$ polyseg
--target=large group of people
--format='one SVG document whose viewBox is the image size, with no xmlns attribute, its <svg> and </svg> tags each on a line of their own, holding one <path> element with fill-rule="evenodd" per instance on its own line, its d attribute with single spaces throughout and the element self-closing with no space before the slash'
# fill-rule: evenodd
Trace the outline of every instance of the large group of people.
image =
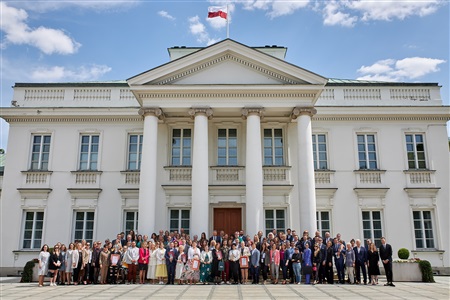
<svg viewBox="0 0 450 300">
<path fill-rule="evenodd" d="M 288 229 L 284 232 L 271 231 L 265 237 L 261 230 L 252 237 L 242 231 L 229 235 L 223 232 L 214 231 L 212 236 L 208 238 L 204 232 L 200 237 L 194 235 L 192 239 L 183 230 L 171 232 L 160 230 L 159 234 L 153 233 L 150 238 L 146 235 L 136 235 L 134 231 L 118 233 L 114 240 L 96 241 L 92 245 L 84 240 L 74 242 L 67 246 L 59 242 L 51 249 L 46 243 L 39 254 L 39 286 L 44 286 L 44 276 L 50 276 L 50 286 L 78 284 L 137 284 L 199 284 L 299 284 L 327 284 L 340 283 L 377 285 L 380 272 L 380 259 L 385 270 L 387 281 L 385 285 L 394 286 L 392 278 L 392 248 L 382 236 L 379 249 L 368 239 L 365 246 L 359 239 L 352 239 L 347 244 L 338 233 L 333 239 L 328 231 L 322 236 L 318 230 L 312 237 L 307 230 L 300 236 Z"/>
</svg>

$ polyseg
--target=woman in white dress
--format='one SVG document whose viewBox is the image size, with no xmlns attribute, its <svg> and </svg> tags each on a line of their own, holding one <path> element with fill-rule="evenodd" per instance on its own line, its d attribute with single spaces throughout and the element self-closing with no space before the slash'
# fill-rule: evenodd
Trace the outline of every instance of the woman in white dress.
<svg viewBox="0 0 450 300">
<path fill-rule="evenodd" d="M 155 243 L 150 243 L 150 248 L 149 246 L 150 252 L 150 256 L 148 270 L 147 275 L 147 279 L 150 279 L 152 284 L 156 283 L 154 282 L 156 278 L 155 274 L 156 272 L 156 263 L 157 265 L 156 250 Z"/>
<path fill-rule="evenodd" d="M 39 287 L 43 287 L 44 278 L 46 275 L 48 271 L 48 267 L 50 254 L 48 251 L 48 245 L 46 244 L 45 243 L 41 249 L 38 259 L 39 265 L 38 273 L 39 277 Z"/>
<path fill-rule="evenodd" d="M 155 275 L 159 281 L 159 284 L 164 284 L 163 280 L 167 277 L 167 267 L 165 261 L 165 255 L 166 249 L 164 248 L 164 244 L 165 243 L 161 242 L 159 243 L 159 247 L 156 251 L 155 249 L 156 255 L 156 265 L 157 263 L 156 269 L 156 273 Z"/>
<path fill-rule="evenodd" d="M 73 264 L 74 248 L 74 244 L 70 242 L 69 247 L 66 252 L 65 261 L 65 267 L 66 281 L 67 285 L 70 285 L 71 284 L 71 280 L 73 269 Z"/>
<path fill-rule="evenodd" d="M 183 279 L 181 279 L 181 275 L 184 269 L 187 258 L 186 254 L 184 252 L 184 245 L 180 245 L 178 249 L 179 251 L 178 259 L 177 262 L 176 266 L 175 279 L 179 280 L 178 281 L 178 284 L 182 284 L 183 283 Z"/>
</svg>

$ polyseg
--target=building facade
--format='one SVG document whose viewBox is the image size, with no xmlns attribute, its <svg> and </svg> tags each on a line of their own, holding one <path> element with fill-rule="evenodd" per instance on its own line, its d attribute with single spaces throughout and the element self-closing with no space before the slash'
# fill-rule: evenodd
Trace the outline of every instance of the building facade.
<svg viewBox="0 0 450 300">
<path fill-rule="evenodd" d="M 444 273 L 449 270 L 449 153 L 446 124 L 450 117 L 449 107 L 443 106 L 438 83 L 397 83 L 328 79 L 284 61 L 286 48 L 277 46 L 249 47 L 228 39 L 205 48 L 174 47 L 169 49 L 171 61 L 124 81 L 50 84 L 16 83 L 12 106 L 1 110 L 1 117 L 10 124 L 9 137 L 1 197 L 2 274 L 18 272 L 38 251 L 43 244 L 67 243 L 76 239 L 101 240 L 114 237 L 119 232 L 133 229 L 142 234 L 182 228 L 191 235 L 206 232 L 208 236 L 215 229 L 229 232 L 242 229 L 248 234 L 264 231 L 292 229 L 338 233 L 347 241 L 353 238 L 379 240 L 382 235 L 397 249 L 403 247 L 410 249 L 416 257 L 429 260 L 434 268 Z"/>
</svg>

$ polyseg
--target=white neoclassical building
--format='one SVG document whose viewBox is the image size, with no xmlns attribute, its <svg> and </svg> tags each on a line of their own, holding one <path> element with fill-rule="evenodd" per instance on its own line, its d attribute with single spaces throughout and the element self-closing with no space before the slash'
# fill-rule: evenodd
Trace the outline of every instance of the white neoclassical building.
<svg viewBox="0 0 450 300">
<path fill-rule="evenodd" d="M 450 117 L 449 106 L 443 106 L 438 83 L 395 83 L 329 79 L 284 61 L 287 48 L 275 46 L 250 47 L 228 39 L 205 48 L 174 47 L 169 49 L 170 61 L 124 81 L 64 83 L 15 83 L 12 107 L 2 108 L 0 115 L 11 125 L 1 195 L 1 251 L 2 273 L 13 273 L 22 268 L 29 259 L 34 258 L 43 243 L 69 242 L 76 239 L 101 240 L 114 237 L 119 232 L 134 229 L 143 234 L 150 234 L 160 229 L 177 230 L 183 228 L 191 234 L 211 233 L 213 229 L 232 231 L 242 229 L 251 236 L 259 230 L 288 229 L 341 233 L 345 241 L 354 238 L 379 240 L 384 235 L 395 249 L 406 246 L 417 257 L 429 260 L 437 270 L 449 272 L 449 153 L 446 124 Z"/>
</svg>

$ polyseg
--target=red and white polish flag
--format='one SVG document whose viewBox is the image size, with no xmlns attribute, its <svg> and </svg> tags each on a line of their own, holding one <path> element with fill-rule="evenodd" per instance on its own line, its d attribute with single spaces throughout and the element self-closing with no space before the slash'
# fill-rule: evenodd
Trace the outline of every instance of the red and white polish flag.
<svg viewBox="0 0 450 300">
<path fill-rule="evenodd" d="M 226 19 L 227 19 L 227 8 L 226 6 L 218 7 L 220 6 L 215 6 L 213 7 L 208 7 L 208 18 L 212 18 L 219 17 Z"/>
</svg>

